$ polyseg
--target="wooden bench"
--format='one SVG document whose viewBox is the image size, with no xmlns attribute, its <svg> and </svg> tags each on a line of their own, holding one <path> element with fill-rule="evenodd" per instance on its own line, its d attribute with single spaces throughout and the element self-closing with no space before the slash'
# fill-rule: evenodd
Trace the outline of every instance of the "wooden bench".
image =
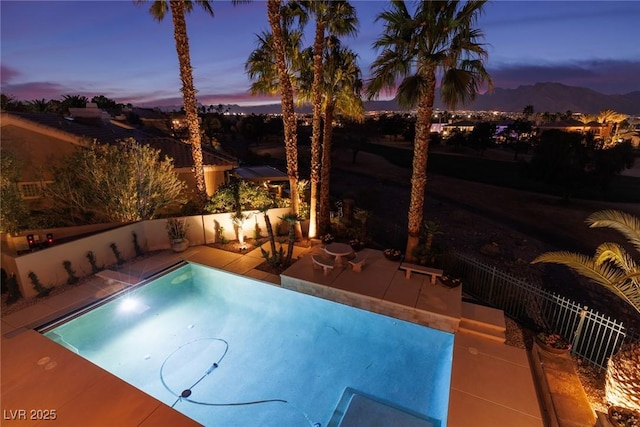
<svg viewBox="0 0 640 427">
<path fill-rule="evenodd" d="M 367 257 L 361 253 L 357 253 L 354 259 L 349 260 L 349 264 L 351 265 L 352 269 L 352 271 L 357 272 L 361 272 L 362 268 L 366 263 L 366 259 Z"/>
<path fill-rule="evenodd" d="M 411 276 L 412 271 L 413 272 L 432 276 L 431 277 L 431 284 L 436 284 L 436 278 L 443 276 L 443 270 L 410 263 L 403 262 L 399 267 L 401 270 L 405 270 L 405 276 L 408 280 Z"/>
<path fill-rule="evenodd" d="M 334 259 L 329 257 L 318 254 L 312 254 L 311 256 L 314 269 L 322 269 L 324 276 L 328 275 L 334 267 Z"/>
</svg>

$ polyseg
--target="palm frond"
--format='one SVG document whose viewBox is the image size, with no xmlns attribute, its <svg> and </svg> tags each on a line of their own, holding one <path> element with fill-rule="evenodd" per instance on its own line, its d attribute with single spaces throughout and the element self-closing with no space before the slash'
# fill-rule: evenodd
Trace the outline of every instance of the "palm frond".
<svg viewBox="0 0 640 427">
<path fill-rule="evenodd" d="M 586 277 L 596 283 L 603 286 L 621 298 L 640 312 L 640 289 L 637 283 L 637 272 L 631 274 L 627 274 L 614 266 L 608 263 L 597 264 L 594 259 L 585 255 L 563 251 L 557 252 L 548 252 L 541 255 L 532 261 L 532 263 L 554 263 L 567 266 L 581 275 Z"/>
<path fill-rule="evenodd" d="M 565 251 L 560 251 L 556 252 L 551 252 L 543 253 L 532 261 L 532 263 L 538 263 L 542 262 L 549 263 L 554 263 L 564 265 L 574 270 L 580 274 L 604 286 L 611 287 L 614 283 L 618 282 L 623 275 L 621 272 L 607 264 L 596 264 L 594 260 L 590 257 L 582 254 Z"/>
<path fill-rule="evenodd" d="M 610 262 L 623 270 L 627 273 L 639 270 L 638 266 L 632 257 L 618 244 L 609 242 L 606 242 L 597 247 L 594 257 L 594 262 L 597 264 L 601 264 L 605 262 Z"/>
<path fill-rule="evenodd" d="M 398 87 L 397 91 L 396 100 L 400 106 L 408 109 L 415 107 L 425 91 L 426 81 L 421 75 L 416 74 L 405 78 Z"/>
<path fill-rule="evenodd" d="M 590 226 L 591 228 L 602 227 L 607 227 L 612 228 L 622 233 L 633 246 L 640 252 L 640 218 L 622 211 L 616 210 L 602 210 L 594 213 L 588 217 L 586 221 Z"/>
</svg>

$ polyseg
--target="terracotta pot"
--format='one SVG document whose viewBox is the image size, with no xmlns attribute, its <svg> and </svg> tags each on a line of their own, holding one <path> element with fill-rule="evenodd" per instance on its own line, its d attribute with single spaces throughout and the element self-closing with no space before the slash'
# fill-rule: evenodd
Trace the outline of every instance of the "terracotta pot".
<svg viewBox="0 0 640 427">
<path fill-rule="evenodd" d="M 181 239 L 177 240 L 173 240 L 171 243 L 171 249 L 175 252 L 182 252 L 184 251 L 189 247 L 189 243 L 188 239 Z"/>
<path fill-rule="evenodd" d="M 565 354 L 569 352 L 569 348 L 556 348 L 546 344 L 546 343 L 536 336 L 535 341 L 540 348 L 545 351 L 550 353 L 557 354 Z"/>
</svg>

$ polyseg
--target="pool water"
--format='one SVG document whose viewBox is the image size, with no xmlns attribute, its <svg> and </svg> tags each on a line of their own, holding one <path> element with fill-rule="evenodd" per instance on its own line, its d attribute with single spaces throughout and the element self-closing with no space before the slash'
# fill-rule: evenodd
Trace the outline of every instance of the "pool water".
<svg viewBox="0 0 640 427">
<path fill-rule="evenodd" d="M 348 419 L 358 419 L 356 404 L 349 415 L 348 394 L 359 393 L 366 397 L 359 400 L 361 414 L 372 413 L 369 405 L 383 402 L 397 411 L 429 420 L 425 425 L 446 426 L 454 335 L 281 288 L 269 284 L 196 264 L 186 264 L 147 284 L 129 290 L 113 300 L 44 332 L 46 336 L 202 424 L 209 426 L 309 426 L 348 425 Z"/>
</svg>

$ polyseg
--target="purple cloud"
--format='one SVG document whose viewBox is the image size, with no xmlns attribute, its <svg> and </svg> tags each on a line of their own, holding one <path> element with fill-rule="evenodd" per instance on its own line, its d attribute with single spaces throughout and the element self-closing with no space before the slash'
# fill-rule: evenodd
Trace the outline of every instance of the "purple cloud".
<svg viewBox="0 0 640 427">
<path fill-rule="evenodd" d="M 0 65 L 0 78 L 3 89 L 4 91 L 4 86 L 8 84 L 17 77 L 18 77 L 22 74 L 19 71 L 5 65 Z"/>
</svg>

